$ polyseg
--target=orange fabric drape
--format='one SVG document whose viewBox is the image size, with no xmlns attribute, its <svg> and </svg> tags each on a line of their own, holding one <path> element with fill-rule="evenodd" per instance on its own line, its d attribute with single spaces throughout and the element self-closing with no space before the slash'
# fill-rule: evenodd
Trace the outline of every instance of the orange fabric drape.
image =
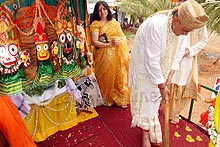
<svg viewBox="0 0 220 147">
<path fill-rule="evenodd" d="M 10 146 L 15 147 L 36 147 L 36 146 L 29 133 L 17 109 L 12 102 L 8 96 L 0 96 L 0 130 L 10 145 Z"/>
</svg>

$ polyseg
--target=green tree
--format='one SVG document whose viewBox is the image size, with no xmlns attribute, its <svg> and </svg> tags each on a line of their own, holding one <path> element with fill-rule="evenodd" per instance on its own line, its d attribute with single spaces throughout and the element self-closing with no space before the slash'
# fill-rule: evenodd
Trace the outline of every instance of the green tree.
<svg viewBox="0 0 220 147">
<path fill-rule="evenodd" d="M 142 23 L 143 19 L 146 18 L 156 12 L 163 10 L 168 9 L 172 7 L 170 0 L 121 0 L 121 4 L 119 6 L 119 10 L 126 13 L 126 14 L 130 15 L 133 20 L 139 19 L 139 23 Z"/>
<path fill-rule="evenodd" d="M 139 19 L 140 24 L 143 20 L 143 19 L 151 15 L 156 12 L 163 10 L 172 8 L 175 4 L 173 4 L 169 1 L 171 0 L 121 0 L 121 4 L 119 6 L 119 10 L 126 13 L 127 14 L 132 16 L 133 20 L 138 19 Z M 220 34 L 220 0 L 216 0 L 211 2 L 205 2 L 208 0 L 197 0 L 204 8 L 206 12 L 209 17 L 209 22 L 208 20 L 207 26 L 211 33 L 214 32 L 218 32 L 216 33 Z"/>
<path fill-rule="evenodd" d="M 175 3 L 171 3 L 170 0 L 116 0 L 121 2 L 119 6 L 119 10 L 126 13 L 126 14 L 131 16 L 131 23 L 138 19 L 140 24 L 143 20 L 144 19 L 156 12 L 163 10 L 173 8 L 171 7 L 175 6 Z M 212 32 L 218 32 L 216 33 L 220 34 L 220 0 L 216 0 L 212 2 L 205 2 L 208 0 L 197 0 L 197 2 L 201 3 L 201 4 L 204 8 L 206 12 L 209 17 L 209 20 L 207 24 L 208 29 Z M 98 0 L 88 0 L 90 4 L 90 2 L 95 2 Z"/>
<path fill-rule="evenodd" d="M 98 0 L 87 0 L 89 4 L 90 3 L 94 3 Z"/>
<path fill-rule="evenodd" d="M 206 12 L 209 17 L 208 24 L 207 22 L 207 27 L 210 31 L 210 33 L 216 32 L 216 33 L 220 34 L 220 12 L 219 14 L 220 10 L 220 1 L 218 0 L 219 1 L 209 2 L 203 3 L 201 4 L 204 8 Z"/>
</svg>

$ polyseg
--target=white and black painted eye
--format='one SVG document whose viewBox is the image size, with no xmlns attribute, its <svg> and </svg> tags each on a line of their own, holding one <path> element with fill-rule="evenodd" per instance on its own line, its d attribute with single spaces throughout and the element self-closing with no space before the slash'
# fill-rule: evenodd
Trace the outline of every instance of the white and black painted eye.
<svg viewBox="0 0 220 147">
<path fill-rule="evenodd" d="M 78 40 L 76 40 L 76 47 L 79 48 L 80 47 L 80 43 L 82 43 Z"/>
<path fill-rule="evenodd" d="M 13 44 L 9 45 L 9 49 L 8 47 L 9 53 L 13 56 L 14 56 L 18 54 L 18 49 L 17 45 Z"/>
<path fill-rule="evenodd" d="M 47 51 L 49 47 L 48 48 L 48 44 L 44 44 L 44 50 Z"/>
<path fill-rule="evenodd" d="M 41 48 L 41 45 L 36 45 L 36 48 L 37 52 L 40 52 Z"/>
<path fill-rule="evenodd" d="M 6 49 L 5 46 L 0 46 L 0 56 L 1 58 L 5 56 Z"/>
<path fill-rule="evenodd" d="M 18 8 L 17 4 L 14 3 L 13 6 L 14 10 L 17 10 Z"/>
<path fill-rule="evenodd" d="M 72 41 L 72 36 L 70 32 L 68 32 L 66 36 L 67 36 L 68 41 Z"/>
<path fill-rule="evenodd" d="M 63 44 L 65 42 L 66 38 L 65 34 L 64 33 L 60 34 L 60 37 L 59 38 L 61 43 Z"/>
</svg>

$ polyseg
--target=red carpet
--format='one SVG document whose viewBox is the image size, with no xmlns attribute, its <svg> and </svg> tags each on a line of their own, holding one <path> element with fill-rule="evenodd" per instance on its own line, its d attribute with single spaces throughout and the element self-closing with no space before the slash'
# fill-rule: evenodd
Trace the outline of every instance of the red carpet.
<svg viewBox="0 0 220 147">
<path fill-rule="evenodd" d="M 130 126 L 131 120 L 130 109 L 125 110 L 119 107 L 111 106 L 113 107 L 98 106 L 100 107 L 95 108 L 99 115 L 98 117 L 91 119 L 76 126 L 68 130 L 61 131 L 51 136 L 46 140 L 42 142 L 37 143 L 38 147 L 83 147 L 141 147 L 141 141 L 142 143 L 141 134 L 141 130 L 138 128 L 131 128 Z M 178 125 L 174 125 L 170 124 L 170 147 L 204 147 L 208 147 L 209 138 L 205 131 L 201 131 L 201 128 L 193 123 L 188 121 L 183 118 Z M 164 120 L 162 111 L 160 115 L 160 120 L 163 125 Z M 162 128 L 164 131 L 163 126 L 162 124 Z M 188 134 L 188 139 L 186 138 Z"/>
</svg>

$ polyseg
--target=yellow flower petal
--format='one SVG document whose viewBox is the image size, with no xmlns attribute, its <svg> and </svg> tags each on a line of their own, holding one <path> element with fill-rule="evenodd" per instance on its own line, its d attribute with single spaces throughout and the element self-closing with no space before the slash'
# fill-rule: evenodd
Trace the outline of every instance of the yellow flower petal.
<svg viewBox="0 0 220 147">
<path fill-rule="evenodd" d="M 186 126 L 185 130 L 189 132 L 193 131 L 192 130 L 189 126 Z"/>
<path fill-rule="evenodd" d="M 204 140 L 199 136 L 198 137 L 197 135 L 196 140 L 200 141 Z"/>
<path fill-rule="evenodd" d="M 191 135 L 187 135 L 186 138 L 187 141 L 190 142 L 195 142 L 195 141 L 192 137 Z"/>
<path fill-rule="evenodd" d="M 0 26 L 0 31 L 6 32 L 8 28 L 8 26 L 6 22 L 5 21 L 1 21 Z"/>
<path fill-rule="evenodd" d="M 181 136 L 178 132 L 174 132 L 174 136 L 179 137 Z"/>
</svg>

